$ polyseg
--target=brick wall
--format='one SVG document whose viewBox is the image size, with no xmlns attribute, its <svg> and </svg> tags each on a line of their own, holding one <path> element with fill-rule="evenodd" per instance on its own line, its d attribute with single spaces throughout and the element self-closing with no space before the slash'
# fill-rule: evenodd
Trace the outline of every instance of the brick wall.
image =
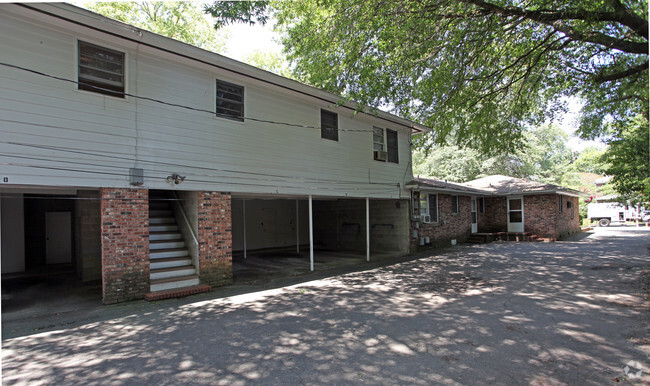
<svg viewBox="0 0 650 386">
<path fill-rule="evenodd" d="M 226 285 L 232 283 L 233 278 L 232 267 L 232 238 L 231 197 L 229 193 L 209 192 L 198 192 L 198 227 L 199 255 L 199 273 L 201 283 L 213 286 Z"/>
<path fill-rule="evenodd" d="M 469 196 L 458 196 L 458 213 L 452 213 L 452 196 L 445 194 L 438 194 L 438 222 L 434 223 L 427 223 L 419 222 L 419 228 L 414 228 L 414 221 L 411 225 L 411 250 L 415 251 L 423 248 L 439 246 L 446 246 L 450 245 L 450 239 L 456 239 L 462 243 L 471 233 L 471 202 Z M 430 237 L 431 244 L 420 247 L 419 242 L 420 237 Z M 420 214 L 419 208 L 412 209 L 415 216 Z M 417 238 L 412 238 L 414 229 L 417 233 Z M 416 195 L 414 200 L 418 201 L 420 195 Z"/>
<path fill-rule="evenodd" d="M 107 304 L 120 302 L 143 298 L 149 289 L 149 227 L 148 190 L 136 189 L 102 188 L 100 192 L 102 277 L 103 289 L 103 301 Z"/>
<path fill-rule="evenodd" d="M 559 208 L 558 195 L 554 194 L 543 194 L 541 195 L 528 195 L 524 196 L 524 228 L 525 232 L 531 232 L 536 235 L 546 238 L 557 239 L 557 217 Z"/>
<path fill-rule="evenodd" d="M 478 213 L 478 232 L 484 233 L 497 232 L 503 232 L 507 231 L 507 201 L 505 197 L 484 197 L 485 207 L 485 213 Z"/>
<path fill-rule="evenodd" d="M 578 197 L 562 196 L 563 211 L 558 214 L 557 227 L 557 237 L 559 239 L 578 232 L 581 230 L 579 219 Z M 570 202 L 570 208 L 567 202 Z"/>
</svg>

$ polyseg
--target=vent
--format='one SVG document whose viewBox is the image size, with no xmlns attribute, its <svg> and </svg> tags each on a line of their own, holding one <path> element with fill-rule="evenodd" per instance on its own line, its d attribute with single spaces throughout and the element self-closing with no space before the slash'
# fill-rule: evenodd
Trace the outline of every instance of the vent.
<svg viewBox="0 0 650 386">
<path fill-rule="evenodd" d="M 422 222 L 426 223 L 430 223 L 431 222 L 431 218 L 430 215 L 423 215 L 425 216 L 421 216 Z"/>
<path fill-rule="evenodd" d="M 374 160 L 385 161 L 387 160 L 387 152 L 385 151 L 374 150 Z"/>
</svg>

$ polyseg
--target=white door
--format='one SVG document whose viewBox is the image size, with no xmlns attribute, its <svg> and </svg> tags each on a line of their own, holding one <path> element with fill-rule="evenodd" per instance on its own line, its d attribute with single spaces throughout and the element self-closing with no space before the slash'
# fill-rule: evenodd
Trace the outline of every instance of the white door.
<svg viewBox="0 0 650 386">
<path fill-rule="evenodd" d="M 523 197 L 508 197 L 508 202 L 507 231 L 510 232 L 524 232 L 524 220 L 523 201 Z"/>
<path fill-rule="evenodd" d="M 472 233 L 476 233 L 478 232 L 477 221 L 477 205 L 476 198 L 471 198 L 471 231 Z"/>
<path fill-rule="evenodd" d="M 71 212 L 45 212 L 46 248 L 46 264 L 54 264 L 71 263 L 72 246 L 71 229 Z"/>
</svg>

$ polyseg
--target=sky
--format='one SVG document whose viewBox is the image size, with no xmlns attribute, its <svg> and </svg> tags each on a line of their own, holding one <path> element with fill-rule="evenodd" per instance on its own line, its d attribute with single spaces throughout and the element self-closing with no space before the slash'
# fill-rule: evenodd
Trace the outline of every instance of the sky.
<svg viewBox="0 0 650 386">
<path fill-rule="evenodd" d="M 278 34 L 274 32 L 272 24 L 268 23 L 264 26 L 257 25 L 251 26 L 239 23 L 226 27 L 230 34 L 226 47 L 227 51 L 224 55 L 234 59 L 242 61 L 246 55 L 257 50 L 265 52 L 274 52 L 281 53 L 283 47 L 275 41 L 280 38 Z"/>
</svg>

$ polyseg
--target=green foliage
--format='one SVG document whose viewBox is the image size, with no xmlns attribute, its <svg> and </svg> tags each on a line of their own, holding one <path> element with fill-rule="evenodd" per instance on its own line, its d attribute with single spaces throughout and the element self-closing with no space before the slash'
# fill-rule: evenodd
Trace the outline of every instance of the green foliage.
<svg viewBox="0 0 650 386">
<path fill-rule="evenodd" d="M 605 150 L 595 146 L 591 146 L 584 149 L 577 157 L 573 164 L 573 169 L 574 171 L 598 174 L 604 174 L 608 166 L 603 159 L 603 155 L 605 154 Z"/>
<path fill-rule="evenodd" d="M 617 192 L 621 193 L 625 199 L 635 203 L 650 204 L 650 129 L 646 117 L 638 116 L 631 120 L 628 125 L 614 126 L 615 139 L 609 142 L 609 148 L 603 158 L 609 164 L 606 173 L 613 176 L 612 183 Z"/>
<path fill-rule="evenodd" d="M 216 1 L 212 4 L 204 7 L 205 12 L 211 14 L 216 20 L 214 26 L 215 29 L 219 29 L 231 23 L 245 23 L 250 25 L 259 24 L 264 25 L 268 20 L 268 1 Z"/>
<path fill-rule="evenodd" d="M 199 3 L 185 2 L 148 2 L 91 2 L 79 3 L 79 5 L 92 11 L 138 27 L 156 33 L 214 52 L 223 52 L 225 47 L 224 38 L 214 30 L 208 21 L 204 17 L 202 8 Z"/>
<path fill-rule="evenodd" d="M 456 146 L 440 146 L 430 149 L 428 154 L 421 150 L 414 152 L 414 173 L 457 182 L 463 182 L 490 175 L 498 174 L 521 178 L 528 178 L 544 182 L 559 184 L 570 169 L 573 158 L 572 152 L 566 145 L 568 137 L 561 129 L 552 125 L 543 125 L 524 133 L 525 144 L 521 149 L 509 154 L 502 154 L 487 156 L 476 150 L 467 148 L 463 149 Z"/>
<path fill-rule="evenodd" d="M 277 14 L 289 58 L 295 62 L 297 75 L 306 82 L 374 107 L 391 106 L 396 113 L 432 127 L 435 133 L 419 140 L 416 145 L 426 148 L 449 141 L 461 147 L 473 147 L 485 153 L 513 152 L 521 148 L 525 127 L 564 111 L 558 97 L 577 94 L 585 101 L 581 130 L 584 135 L 603 135 L 608 121 L 623 121 L 647 108 L 647 57 L 648 53 L 647 0 L 633 2 L 579 0 L 512 2 L 508 0 L 483 1 L 479 0 L 401 0 L 370 2 L 363 0 L 305 0 L 298 2 L 276 2 Z"/>
<path fill-rule="evenodd" d="M 244 57 L 243 61 L 251 65 L 288 78 L 294 78 L 293 74 L 288 62 L 286 60 L 281 54 L 273 52 L 264 52 L 257 50 L 250 53 Z"/>
</svg>

